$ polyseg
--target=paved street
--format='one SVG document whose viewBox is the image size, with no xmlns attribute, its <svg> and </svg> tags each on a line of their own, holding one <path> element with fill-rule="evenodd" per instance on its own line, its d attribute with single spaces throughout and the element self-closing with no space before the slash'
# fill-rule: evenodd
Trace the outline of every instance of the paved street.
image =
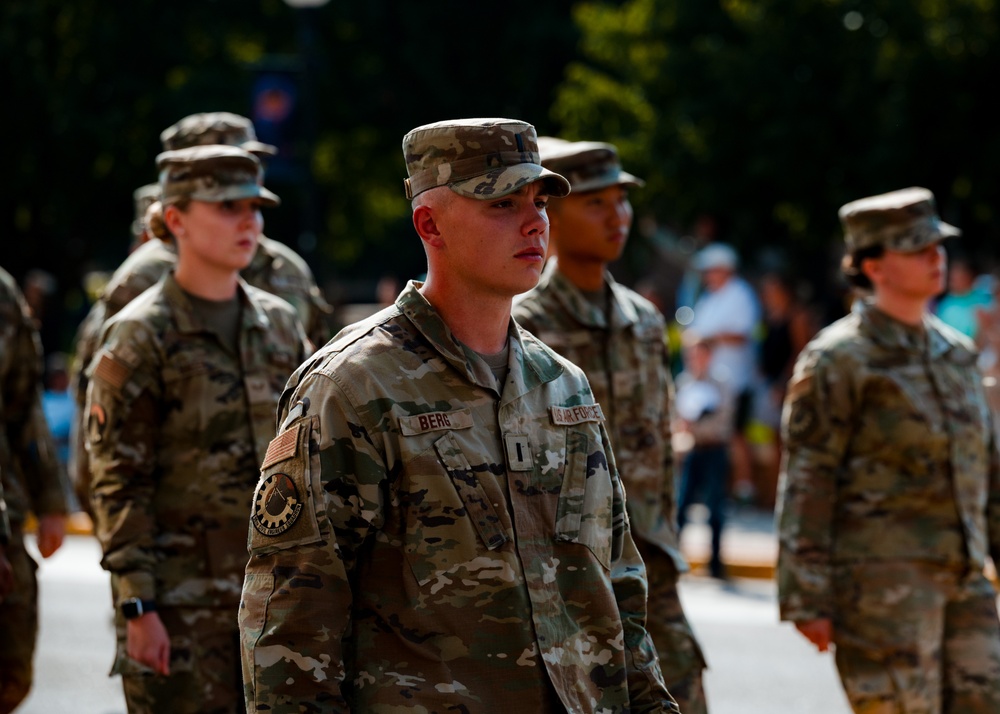
<svg viewBox="0 0 1000 714">
<path fill-rule="evenodd" d="M 738 579 L 724 585 L 704 577 L 687 577 L 682 584 L 682 599 L 711 664 L 706 683 L 712 714 L 849 714 L 829 656 L 814 653 L 790 626 L 778 623 L 772 582 L 765 580 Z M 79 714 L 119 714 L 125 711 L 118 680 L 107 677 L 113 650 L 113 635 L 110 622 L 110 598 L 106 574 L 99 568 L 99 549 L 93 538 L 71 535 L 61 551 L 40 567 L 42 620 L 35 690 L 17 714 L 46 714 L 69 711 Z"/>
<path fill-rule="evenodd" d="M 773 582 L 765 580 L 736 579 L 726 585 L 704 577 L 688 577 L 681 582 L 682 602 L 709 663 L 706 686 L 710 714 L 850 714 L 850 709 L 841 690 L 831 655 L 818 653 L 788 623 L 779 623 Z"/>
<path fill-rule="evenodd" d="M 99 566 L 100 550 L 95 538 L 83 536 L 68 536 L 62 548 L 50 559 L 42 562 L 39 572 L 41 607 L 40 635 L 35 663 L 36 675 L 34 688 L 25 703 L 17 710 L 17 714 L 53 714 L 57 712 L 73 712 L 77 714 L 117 714 L 126 712 L 119 679 L 108 678 L 114 650 L 114 636 L 111 621 L 111 600 L 108 576 Z"/>
</svg>

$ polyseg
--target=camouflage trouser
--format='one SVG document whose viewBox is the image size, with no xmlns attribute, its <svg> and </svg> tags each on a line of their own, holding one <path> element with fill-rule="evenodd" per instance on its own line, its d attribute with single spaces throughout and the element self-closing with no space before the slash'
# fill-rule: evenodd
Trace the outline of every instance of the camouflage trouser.
<svg viewBox="0 0 1000 714">
<path fill-rule="evenodd" d="M 837 595 L 834 634 L 837 667 L 853 711 L 866 714 L 993 714 L 1000 712 L 1000 624 L 993 587 L 980 573 L 970 575 L 932 565 L 910 562 L 891 562 L 837 567 L 835 572 Z"/>
<path fill-rule="evenodd" d="M 127 655 L 125 622 L 120 614 L 116 616 L 117 652 L 112 674 L 121 674 L 129 714 L 231 714 L 245 712 L 239 648 L 236 606 L 229 608 L 161 608 L 159 615 L 170 637 L 170 676 L 157 675 Z"/>
<path fill-rule="evenodd" d="M 637 546 L 646 566 L 648 583 L 647 628 L 657 649 L 661 668 L 667 688 L 679 706 L 681 714 L 705 714 L 707 707 L 702 681 L 702 672 L 706 666 L 703 655 L 682 609 L 677 588 L 678 573 L 673 559 L 659 548 L 637 540 Z"/>
<path fill-rule="evenodd" d="M 0 714 L 8 714 L 26 697 L 31 687 L 33 678 L 33 659 L 38 629 L 36 563 L 25 550 L 21 525 L 12 523 L 12 536 L 5 553 L 13 568 L 14 578 L 13 590 L 0 605 Z"/>
</svg>

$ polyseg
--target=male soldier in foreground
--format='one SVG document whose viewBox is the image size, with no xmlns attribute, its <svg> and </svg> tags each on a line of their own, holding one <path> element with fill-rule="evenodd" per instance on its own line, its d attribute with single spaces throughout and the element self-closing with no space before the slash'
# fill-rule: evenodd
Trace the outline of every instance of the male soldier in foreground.
<svg viewBox="0 0 1000 714">
<path fill-rule="evenodd" d="M 582 372 L 518 327 L 509 317 L 512 297 L 536 285 L 548 242 L 547 196 L 568 194 L 567 180 L 539 165 L 534 127 L 518 120 L 470 119 L 414 128 L 403 140 L 414 225 L 429 258 L 426 283 L 409 283 L 394 305 L 347 329 L 293 374 L 279 407 L 279 434 L 269 447 L 253 502 L 250 548 L 240 619 L 247 704 L 250 712 L 347 711 L 491 712 L 508 705 L 532 712 L 677 712 L 665 687 L 645 624 L 645 572 L 628 528 L 624 497 L 601 414 Z"/>
<path fill-rule="evenodd" d="M 61 546 L 65 530 L 66 497 L 52 441 L 41 406 L 42 357 L 40 340 L 25 302 L 13 278 L 0 268 L 0 474 L 3 480 L 1 496 L 6 495 L 6 506 L 0 520 L 9 519 L 9 535 L 5 546 L 0 547 L 13 570 L 13 590 L 0 601 L 0 714 L 12 711 L 28 694 L 33 680 L 33 659 L 38 627 L 36 564 L 24 546 L 24 523 L 30 511 L 38 518 L 37 546 L 43 557 L 49 557 Z M 0 565 L 0 582 L 5 569 Z"/>
<path fill-rule="evenodd" d="M 685 714 L 706 712 L 701 672 L 706 664 L 682 609 L 677 589 L 679 574 L 688 568 L 680 552 L 676 529 L 675 492 L 670 429 L 672 383 L 668 368 L 663 317 L 651 303 L 615 281 L 606 266 L 622 255 L 633 217 L 627 189 L 643 182 L 622 169 L 615 146 L 596 142 L 569 142 L 543 136 L 539 141 L 542 166 L 568 177 L 573 193 L 549 202 L 550 236 L 554 253 L 536 288 L 515 300 L 513 318 L 555 351 L 583 369 L 608 422 L 608 431 L 626 492 L 630 526 L 648 573 L 647 627 L 655 643 L 667 687 Z"/>
<path fill-rule="evenodd" d="M 1000 633 L 995 590 L 983 572 L 987 554 L 1000 563 L 1000 463 L 972 341 L 928 313 L 929 302 L 944 289 L 945 255 L 941 242 L 959 231 L 939 220 L 930 190 L 913 188 L 853 201 L 840 209 L 848 251 L 843 267 L 850 282 L 872 294 L 848 315 L 821 331 L 799 356 L 786 398 L 783 425 L 784 458 L 779 501 L 778 595 L 782 620 L 788 620 L 822 652 L 835 644 L 837 669 L 855 712 L 919 712 L 923 714 L 994 714 L 1000 710 Z"/>
<path fill-rule="evenodd" d="M 124 261 L 111 278 L 100 301 L 93 306 L 77 336 L 77 354 L 74 364 L 74 394 L 82 416 L 88 381 L 82 372 L 96 353 L 98 338 L 105 323 L 136 297 L 154 284 L 175 266 L 177 258 L 174 245 L 154 238 L 144 242 Z M 317 348 L 332 336 L 326 319 L 331 310 L 322 295 L 306 262 L 288 246 L 261 234 L 257 251 L 250 265 L 240 275 L 248 284 L 285 299 L 295 308 L 309 338 Z M 249 118 L 225 112 L 192 114 L 162 132 L 161 140 L 166 151 L 201 145 L 219 144 L 238 146 L 263 159 L 276 153 L 275 147 L 259 142 Z M 81 504 L 88 504 L 90 475 L 82 438 L 73 438 L 72 475 Z M 136 191 L 137 220 L 141 223 L 143 216 L 140 210 L 147 194 Z M 134 221 L 133 232 L 139 227 Z"/>
</svg>

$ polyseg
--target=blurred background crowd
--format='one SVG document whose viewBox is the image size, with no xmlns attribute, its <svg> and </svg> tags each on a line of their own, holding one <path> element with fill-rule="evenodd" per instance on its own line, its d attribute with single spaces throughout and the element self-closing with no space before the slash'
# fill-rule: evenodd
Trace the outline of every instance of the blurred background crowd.
<svg viewBox="0 0 1000 714">
<path fill-rule="evenodd" d="M 667 316 L 678 389 L 678 451 L 726 443 L 731 462 L 725 497 L 769 510 L 775 502 L 780 402 L 796 354 L 814 333 L 850 309 L 848 289 L 838 276 L 842 244 L 836 209 L 851 199 L 917 184 L 934 191 L 942 218 L 965 232 L 951 247 L 948 288 L 935 305 L 939 316 L 978 341 L 988 380 L 1000 373 L 1000 313 L 997 250 L 1000 143 L 988 105 L 1000 64 L 1000 3 L 989 0 L 724 0 L 716 2 L 552 0 L 527 10 L 486 3 L 406 3 L 394 0 L 326 4 L 320 0 L 219 0 L 166 5 L 140 1 L 110 8 L 98 0 L 13 0 L 0 6 L 0 74 L 8 101 L 0 123 L 6 142 L 0 208 L 0 263 L 21 283 L 41 332 L 47 367 L 45 408 L 57 440 L 67 446 L 73 401 L 66 392 L 79 324 L 130 247 L 134 189 L 154 181 L 160 131 L 192 112 L 229 111 L 251 118 L 259 139 L 280 149 L 267 165 L 266 183 L 285 199 L 268 217 L 265 232 L 305 257 L 334 313 L 328 316 L 332 330 L 388 301 L 424 268 L 402 187 L 399 140 L 408 128 L 447 117 L 508 116 L 531 121 L 542 135 L 614 142 L 626 168 L 648 180 L 630 195 L 638 217 L 626 254 L 613 268 L 616 278 L 653 300 Z M 694 433 L 683 413 L 698 414 L 707 407 L 726 416 L 712 433 Z M 722 390 L 697 385 L 705 368 L 724 382 Z"/>
</svg>

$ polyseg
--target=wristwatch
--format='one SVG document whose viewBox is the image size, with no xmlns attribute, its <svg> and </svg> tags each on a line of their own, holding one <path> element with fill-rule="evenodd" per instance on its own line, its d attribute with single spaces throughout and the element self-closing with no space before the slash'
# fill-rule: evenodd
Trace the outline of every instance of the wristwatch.
<svg viewBox="0 0 1000 714">
<path fill-rule="evenodd" d="M 132 598 L 124 601 L 120 604 L 121 611 L 126 620 L 131 620 L 139 617 L 147 613 L 156 611 L 156 604 L 155 600 L 144 600 L 136 598 Z"/>
</svg>

